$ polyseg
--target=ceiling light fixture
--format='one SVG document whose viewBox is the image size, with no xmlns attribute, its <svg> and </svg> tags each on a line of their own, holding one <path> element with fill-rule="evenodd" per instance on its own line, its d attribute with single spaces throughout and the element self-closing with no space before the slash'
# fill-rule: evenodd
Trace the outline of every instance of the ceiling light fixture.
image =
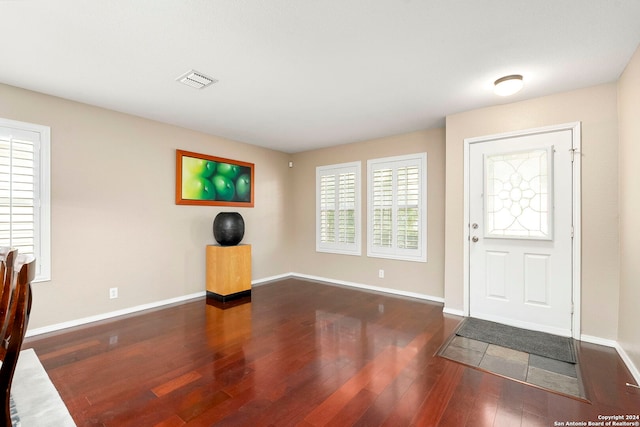
<svg viewBox="0 0 640 427">
<path fill-rule="evenodd" d="M 177 78 L 176 80 L 190 87 L 198 89 L 202 89 L 216 82 L 219 81 L 202 73 L 194 70 L 190 70 Z"/>
<path fill-rule="evenodd" d="M 494 93 L 500 96 L 507 96 L 512 95 L 516 93 L 522 89 L 523 85 L 523 75 L 510 75 L 497 79 L 494 83 Z"/>
</svg>

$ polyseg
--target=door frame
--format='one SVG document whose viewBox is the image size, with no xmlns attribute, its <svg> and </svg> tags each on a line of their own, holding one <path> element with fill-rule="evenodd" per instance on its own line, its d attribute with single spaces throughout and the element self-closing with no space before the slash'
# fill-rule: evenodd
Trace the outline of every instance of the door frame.
<svg viewBox="0 0 640 427">
<path fill-rule="evenodd" d="M 573 231 L 572 252 L 572 335 L 573 339 L 580 339 L 581 329 L 581 204 L 581 121 L 562 124 L 489 135 L 464 139 L 464 208 L 463 233 L 464 237 L 463 248 L 464 257 L 463 261 L 464 269 L 463 306 L 464 316 L 469 318 L 470 312 L 470 194 L 469 188 L 470 170 L 470 148 L 472 144 L 487 142 L 501 139 L 570 130 L 572 134 L 573 166 L 572 175 L 572 227 Z"/>
</svg>

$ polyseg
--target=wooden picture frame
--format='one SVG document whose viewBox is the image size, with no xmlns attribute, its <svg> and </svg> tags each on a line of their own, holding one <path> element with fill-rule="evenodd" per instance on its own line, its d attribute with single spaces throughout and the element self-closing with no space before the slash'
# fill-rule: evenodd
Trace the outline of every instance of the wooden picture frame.
<svg viewBox="0 0 640 427">
<path fill-rule="evenodd" d="M 176 204 L 183 205 L 229 206 L 244 207 L 254 207 L 254 195 L 255 191 L 254 174 L 254 164 L 230 159 L 213 156 L 181 150 L 176 150 Z"/>
</svg>

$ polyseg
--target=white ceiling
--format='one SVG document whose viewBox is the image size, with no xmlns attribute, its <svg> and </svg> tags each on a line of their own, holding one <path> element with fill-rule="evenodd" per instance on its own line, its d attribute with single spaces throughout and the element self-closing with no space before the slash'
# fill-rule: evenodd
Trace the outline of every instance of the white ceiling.
<svg viewBox="0 0 640 427">
<path fill-rule="evenodd" d="M 0 82 L 290 153 L 445 125 L 444 117 L 449 114 L 615 81 L 640 43 L 640 0 L 56 0 L 0 0 Z M 525 89 L 509 99 L 499 98 L 490 91 L 494 79 L 512 73 L 524 74 Z M 178 84 L 175 80 L 191 68 L 215 77 L 219 82 L 201 91 Z"/>
</svg>

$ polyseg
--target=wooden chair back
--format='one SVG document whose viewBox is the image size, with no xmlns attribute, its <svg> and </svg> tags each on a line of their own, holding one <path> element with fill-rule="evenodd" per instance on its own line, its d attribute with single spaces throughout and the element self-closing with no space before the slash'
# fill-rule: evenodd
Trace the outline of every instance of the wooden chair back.
<svg viewBox="0 0 640 427">
<path fill-rule="evenodd" d="M 31 256 L 19 255 L 17 250 L 2 247 L 0 251 L 0 279 L 2 286 L 0 300 L 0 359 L 1 363 L 0 370 L 0 418 L 0 425 L 11 426 L 10 401 L 10 394 L 11 384 L 26 331 L 30 313 L 32 300 L 30 284 L 35 275 L 35 259 Z"/>
</svg>

